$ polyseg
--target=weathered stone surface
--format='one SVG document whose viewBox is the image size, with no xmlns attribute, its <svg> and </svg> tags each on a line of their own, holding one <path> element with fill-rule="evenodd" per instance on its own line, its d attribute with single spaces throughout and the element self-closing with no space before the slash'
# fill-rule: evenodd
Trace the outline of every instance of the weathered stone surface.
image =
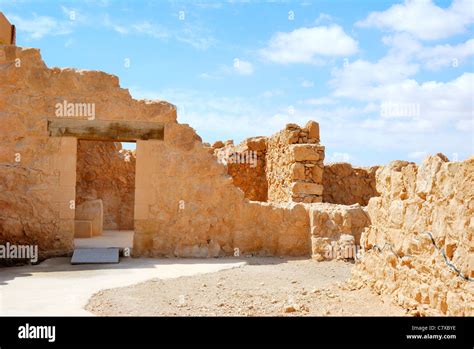
<svg viewBox="0 0 474 349">
<path fill-rule="evenodd" d="M 217 144 L 217 147 L 213 147 L 212 153 L 216 156 L 219 162 L 226 165 L 228 174 L 232 176 L 233 184 L 242 190 L 246 198 L 255 201 L 267 201 L 267 191 L 268 193 L 267 182 L 265 173 L 266 137 L 255 137 L 244 140 L 241 144 L 235 146 L 230 143 L 226 145 Z"/>
<path fill-rule="evenodd" d="M 318 143 L 320 139 L 320 134 L 319 125 L 317 122 L 310 120 L 305 126 L 305 127 L 308 131 L 308 138 L 316 139 Z"/>
<path fill-rule="evenodd" d="M 0 11 L 0 45 L 15 45 L 15 30 L 14 28 L 5 16 Z"/>
<path fill-rule="evenodd" d="M 103 207 L 102 200 L 94 200 L 86 201 L 76 206 L 75 215 L 75 220 L 86 220 L 91 222 L 91 231 L 93 236 L 97 236 L 103 234 Z"/>
<path fill-rule="evenodd" d="M 322 174 L 322 182 L 324 189 L 323 202 L 339 204 L 350 205 L 357 203 L 366 207 L 370 198 L 378 195 L 376 188 L 375 174 L 379 166 L 367 167 L 368 168 L 354 167 L 348 163 L 332 163 L 324 166 L 324 173 Z M 319 177 L 320 173 L 313 172 L 313 176 Z"/>
<path fill-rule="evenodd" d="M 446 264 L 444 258 L 437 248 L 444 250 L 449 261 L 466 277 L 474 277 L 473 246 L 474 225 L 472 221 L 474 214 L 474 158 L 461 162 L 449 162 L 445 156 L 436 155 L 427 157 L 419 167 L 415 164 L 401 161 L 395 161 L 379 169 L 376 174 L 377 186 L 380 197 L 371 198 L 367 208 L 372 224 L 361 236 L 361 245 L 366 250 L 361 263 L 357 264 L 353 274 L 354 282 L 359 285 L 368 285 L 380 293 L 390 294 L 394 301 L 417 314 L 436 315 L 472 316 L 474 312 L 474 294 L 472 290 L 472 283 L 462 278 Z M 426 231 L 432 234 L 436 248 Z"/>
<path fill-rule="evenodd" d="M 244 192 L 246 198 L 258 201 L 285 202 L 290 201 L 307 203 L 322 202 L 322 189 L 318 185 L 322 182 L 324 147 L 315 143 L 317 138 L 309 138 L 309 129 L 301 128 L 295 124 L 288 124 L 285 129 L 269 137 L 255 137 L 247 139 L 237 146 L 228 142 L 222 145 L 216 142 L 216 147 L 207 148 L 209 152 L 215 155 L 221 162 L 226 164 L 228 173 L 232 176 L 234 184 Z M 309 121 L 308 126 L 316 127 L 317 123 Z M 301 182 L 306 184 L 297 184 L 293 182 Z"/>
<path fill-rule="evenodd" d="M 95 119 L 100 120 L 132 120 L 163 123 L 167 125 L 176 123 L 176 108 L 171 104 L 160 101 L 134 101 L 127 90 L 120 88 L 117 77 L 102 72 L 55 68 L 51 69 L 46 67 L 37 49 L 28 49 L 12 46 L 0 46 L 8 63 L 14 63 L 17 58 L 21 61 L 21 66 L 10 64 L 0 71 L 0 109 L 2 113 L 2 131 L 0 138 L 0 243 L 9 242 L 19 244 L 37 244 L 39 248 L 40 258 L 57 255 L 63 255 L 72 251 L 74 234 L 74 208 L 76 177 L 76 162 L 77 140 L 71 137 L 48 137 L 47 128 L 47 119 L 55 116 L 56 104 L 66 101 L 73 103 L 95 103 Z M 78 115 L 78 119 L 87 119 Z"/>
<path fill-rule="evenodd" d="M 90 220 L 75 220 L 74 223 L 74 237 L 77 238 L 89 238 L 93 237 L 92 230 L 92 221 Z"/>
<path fill-rule="evenodd" d="M 298 196 L 301 195 L 322 195 L 323 191 L 323 186 L 319 184 L 303 182 L 294 182 L 292 185 L 291 190 L 292 188 L 292 193 Z"/>
<path fill-rule="evenodd" d="M 310 217 L 312 252 L 313 259 L 320 261 L 330 259 L 353 259 L 355 254 L 355 246 L 359 244 L 361 234 L 370 224 L 369 216 L 359 204 L 349 206 L 321 203 L 308 206 L 308 210 Z"/>
<path fill-rule="evenodd" d="M 320 146 L 311 144 L 296 144 L 290 146 L 290 151 L 292 154 L 294 161 L 300 162 L 301 161 L 315 161 L 319 160 L 319 155 L 318 151 L 320 150 Z"/>
<path fill-rule="evenodd" d="M 322 201 L 321 191 L 317 189 L 318 194 L 309 194 L 308 190 L 299 190 L 297 185 L 297 191 L 292 191 L 295 181 L 308 183 L 308 188 L 312 187 L 312 184 L 321 184 L 322 180 L 322 173 L 324 154 L 324 147 L 318 144 L 319 139 L 311 138 L 307 128 L 301 128 L 295 124 L 288 124 L 285 129 L 268 138 L 267 142 L 266 165 L 266 175 L 268 183 L 268 200 L 272 202 L 280 202 L 289 201 L 309 203 Z M 307 125 L 315 126 L 310 121 Z"/>
</svg>

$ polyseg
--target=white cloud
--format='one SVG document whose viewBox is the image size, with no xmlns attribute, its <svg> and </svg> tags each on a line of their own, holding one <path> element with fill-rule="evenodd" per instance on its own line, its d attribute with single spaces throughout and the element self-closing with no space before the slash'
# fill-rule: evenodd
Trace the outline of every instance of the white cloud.
<svg viewBox="0 0 474 349">
<path fill-rule="evenodd" d="M 330 82 L 331 86 L 335 87 L 335 96 L 342 97 L 347 97 L 364 100 L 371 99 L 378 99 L 378 97 L 373 95 L 373 91 L 375 87 L 384 85 L 399 81 L 402 81 L 418 72 L 419 65 L 408 62 L 404 57 L 387 56 L 374 63 L 363 60 L 357 60 L 340 69 L 336 68 L 332 71 L 333 78 Z"/>
<path fill-rule="evenodd" d="M 358 43 L 354 39 L 347 35 L 341 27 L 336 24 L 331 26 L 303 27 L 290 32 L 279 32 L 272 37 L 265 48 L 260 50 L 260 54 L 266 59 L 273 62 L 286 64 L 289 63 L 305 63 L 320 64 L 325 61 L 321 58 L 335 56 L 348 56 L 354 54 L 358 49 Z"/>
<path fill-rule="evenodd" d="M 18 16 L 12 14 L 8 14 L 7 17 L 16 27 L 19 32 L 23 32 L 27 34 L 27 38 L 32 39 L 41 39 L 46 36 L 51 36 L 64 35 L 68 34 L 72 32 L 72 21 L 59 21 L 53 17 L 45 16 L 39 16 L 34 13 L 32 18 L 28 19 Z"/>
<path fill-rule="evenodd" d="M 248 76 L 254 74 L 254 67 L 252 63 L 238 58 L 235 58 L 232 65 L 226 65 L 222 64 L 217 67 L 213 72 L 205 72 L 200 74 L 199 77 L 202 79 L 213 80 L 217 80 L 221 79 L 225 76 L 232 75 L 237 75 Z"/>
<path fill-rule="evenodd" d="M 464 62 L 469 57 L 474 55 L 474 39 L 471 39 L 463 43 L 454 46 L 448 44 L 431 47 L 426 47 L 422 49 L 416 55 L 423 63 L 426 68 L 432 70 L 436 70 L 447 66 L 456 67 Z"/>
<path fill-rule="evenodd" d="M 249 75 L 253 74 L 254 70 L 253 64 L 249 62 L 244 60 L 238 59 L 234 59 L 233 69 L 237 74 L 242 75 Z"/>
<path fill-rule="evenodd" d="M 159 39 L 165 39 L 169 37 L 170 35 L 166 29 L 161 26 L 153 24 L 147 21 L 142 21 L 144 22 L 137 23 L 132 25 L 132 27 L 133 31 L 139 34 L 143 34 L 148 35 L 151 37 Z M 120 34 L 120 30 L 116 30 L 119 32 Z"/>
<path fill-rule="evenodd" d="M 468 25 L 474 22 L 474 13 L 472 0 L 454 0 L 448 8 L 442 8 L 437 6 L 430 0 L 407 0 L 402 4 L 394 5 L 382 12 L 373 12 L 369 14 L 367 18 L 356 23 L 357 26 L 364 27 L 375 27 L 400 32 L 406 32 L 424 40 L 435 40 L 449 37 L 456 34 L 464 33 Z"/>
<path fill-rule="evenodd" d="M 102 24 L 106 27 L 111 29 L 120 34 L 125 35 L 133 34 L 140 35 L 145 35 L 159 40 L 168 41 L 175 41 L 187 44 L 197 49 L 204 50 L 215 44 L 216 40 L 209 34 L 205 28 L 198 24 L 186 23 L 180 29 L 172 31 L 163 26 L 146 20 L 137 23 L 127 24 L 118 23 L 111 20 L 109 15 L 106 15 L 103 20 Z"/>
<path fill-rule="evenodd" d="M 178 30 L 173 36 L 179 41 L 187 44 L 197 49 L 201 50 L 205 50 L 212 46 L 216 44 L 216 40 L 203 25 L 195 23 L 186 22 L 182 29 Z"/>
<path fill-rule="evenodd" d="M 302 87 L 309 88 L 314 87 L 314 82 L 312 81 L 307 80 L 303 80 L 301 84 Z"/>
<path fill-rule="evenodd" d="M 324 13 L 320 13 L 318 17 L 315 21 L 315 23 L 319 25 L 320 24 L 325 21 L 332 21 L 333 19 L 331 15 Z"/>
<path fill-rule="evenodd" d="M 420 83 L 410 77 L 409 66 L 402 62 L 398 62 L 391 65 L 386 64 L 386 59 L 374 63 L 363 61 L 358 61 L 341 70 L 335 70 L 333 74 L 334 78 L 331 83 L 334 88 L 334 96 L 345 97 L 362 101 L 378 103 L 393 103 L 403 106 L 417 106 L 419 112 L 412 114 L 402 120 L 387 120 L 379 119 L 367 126 L 379 129 L 390 127 L 394 130 L 407 131 L 407 132 L 431 130 L 451 123 L 465 125 L 468 120 L 472 120 L 473 101 L 472 94 L 474 83 L 474 73 L 465 73 L 450 81 L 445 82 L 431 81 Z M 412 74 L 417 70 L 412 70 Z M 459 130 L 463 129 L 462 125 Z"/>
</svg>

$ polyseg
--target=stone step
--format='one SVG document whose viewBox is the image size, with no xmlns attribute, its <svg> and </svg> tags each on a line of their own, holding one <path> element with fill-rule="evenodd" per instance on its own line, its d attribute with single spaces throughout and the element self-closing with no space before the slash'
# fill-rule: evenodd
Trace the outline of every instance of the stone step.
<svg viewBox="0 0 474 349">
<path fill-rule="evenodd" d="M 81 248 L 79 249 L 75 249 L 71 260 L 71 264 L 104 264 L 119 263 L 119 248 Z"/>
</svg>

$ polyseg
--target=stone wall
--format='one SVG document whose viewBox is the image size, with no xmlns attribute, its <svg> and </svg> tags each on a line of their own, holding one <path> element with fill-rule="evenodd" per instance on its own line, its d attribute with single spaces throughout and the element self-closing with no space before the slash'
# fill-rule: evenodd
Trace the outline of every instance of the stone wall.
<svg viewBox="0 0 474 349">
<path fill-rule="evenodd" d="M 135 204 L 135 228 L 134 251 L 140 255 L 196 257 L 205 256 L 233 255 L 236 250 L 240 254 L 279 255 L 308 255 L 310 250 L 309 241 L 309 218 L 303 206 L 292 203 L 285 205 L 272 205 L 267 203 L 251 202 L 244 198 L 244 193 L 232 184 L 233 180 L 227 173 L 225 166 L 217 162 L 215 157 L 197 140 L 192 129 L 182 125 L 175 125 L 165 129 L 165 142 L 155 141 L 137 141 L 137 164 L 136 173 L 137 179 L 136 198 L 140 197 L 141 204 Z M 179 134 L 184 135 L 179 142 L 171 142 Z"/>
<path fill-rule="evenodd" d="M 362 247 L 366 250 L 362 260 L 354 270 L 354 282 L 357 287 L 368 285 L 379 293 L 392 295 L 394 301 L 416 314 L 437 315 L 474 315 L 474 294 L 473 290 L 474 264 L 474 157 L 462 162 L 450 162 L 443 154 L 427 157 L 419 167 L 415 164 L 401 161 L 395 161 L 377 171 L 377 190 L 382 195 L 370 199 L 368 207 L 371 225 L 362 235 L 361 240 Z M 459 275 L 449 264 L 459 270 Z"/>
<path fill-rule="evenodd" d="M 133 212 L 134 202 L 135 174 L 135 155 L 133 151 L 122 150 L 121 143 L 94 141 L 79 141 L 77 155 L 76 206 L 87 200 L 102 199 L 104 212 L 104 229 L 115 230 L 133 230 L 134 222 L 134 216 Z"/>
<path fill-rule="evenodd" d="M 332 163 L 324 166 L 323 183 L 324 190 L 323 193 L 323 202 L 338 204 L 351 205 L 357 203 L 363 206 L 367 205 L 370 198 L 378 195 L 376 188 L 375 174 L 379 166 L 365 167 L 354 167 L 348 163 Z"/>
<path fill-rule="evenodd" d="M 226 165 L 228 174 L 232 176 L 234 185 L 241 189 L 244 193 L 245 197 L 254 201 L 267 201 L 267 196 L 268 188 L 265 170 L 266 160 L 266 137 L 253 137 L 245 140 L 240 144 L 236 146 L 231 141 L 226 144 L 222 142 L 217 142 L 210 148 L 210 152 L 216 156 L 219 162 Z"/>
<path fill-rule="evenodd" d="M 268 187 L 268 200 L 272 202 L 302 202 L 309 203 L 322 201 L 323 188 L 322 183 L 324 152 L 324 147 L 319 144 L 319 126 L 315 121 L 310 121 L 304 128 L 300 128 L 297 124 L 288 124 L 285 129 L 268 138 L 267 143 L 266 168 L 266 172 Z"/>
<path fill-rule="evenodd" d="M 47 68 L 41 58 L 39 50 L 12 46 L 0 46 L 5 59 L 0 70 L 0 115 L 2 131 L 0 135 L 0 243 L 37 244 L 39 248 L 40 258 L 56 255 L 63 255 L 72 251 L 74 231 L 74 207 L 76 180 L 76 161 L 77 139 L 69 137 L 48 137 L 47 118 L 56 118 L 56 105 L 65 101 L 73 103 L 90 103 L 95 105 L 95 118 L 105 120 L 121 120 L 154 121 L 166 124 L 176 122 L 176 108 L 167 102 L 157 101 L 134 101 L 127 90 L 120 88 L 117 77 L 98 71 L 86 71 L 73 69 Z"/>
<path fill-rule="evenodd" d="M 117 77 L 100 72 L 71 69 L 47 68 L 41 58 L 38 50 L 7 46 L 2 48 L 9 63 L 0 69 L 0 114 L 3 131 L 0 136 L 0 242 L 39 244 L 40 258 L 70 253 L 73 248 L 76 184 L 77 139 L 70 137 L 50 137 L 47 128 L 47 118 L 56 118 L 56 103 L 86 103 L 95 105 L 95 120 L 118 120 L 160 122 L 164 127 L 164 141 L 137 141 L 136 180 L 134 207 L 135 214 L 134 255 L 205 256 L 248 254 L 301 256 L 310 254 L 309 217 L 304 205 L 295 203 L 281 204 L 259 203 L 246 199 L 242 191 L 234 185 L 223 164 L 219 164 L 202 143 L 200 138 L 190 126 L 176 123 L 176 108 L 165 101 L 134 101 L 126 89 L 120 88 Z M 88 116 L 76 116 L 71 117 L 87 120 Z"/>
<path fill-rule="evenodd" d="M 369 226 L 370 222 L 369 218 L 365 210 L 359 204 L 351 205 L 338 205 L 326 203 L 315 204 L 309 205 L 312 253 L 312 258 L 318 261 L 329 259 L 337 258 L 338 252 L 345 252 L 344 259 L 355 259 L 356 250 L 355 249 L 360 243 L 360 237 L 365 228 Z M 350 248 L 350 251 L 345 251 L 346 248 Z"/>
</svg>

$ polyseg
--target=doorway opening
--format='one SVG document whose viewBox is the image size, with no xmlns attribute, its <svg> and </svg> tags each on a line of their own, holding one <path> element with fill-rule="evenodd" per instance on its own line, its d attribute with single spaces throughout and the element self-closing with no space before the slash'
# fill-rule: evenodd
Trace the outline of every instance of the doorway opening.
<svg viewBox="0 0 474 349">
<path fill-rule="evenodd" d="M 136 159 L 135 142 L 118 142 L 104 141 L 78 140 L 76 174 L 75 225 L 74 248 L 129 248 L 133 247 L 134 223 L 135 175 Z"/>
</svg>

